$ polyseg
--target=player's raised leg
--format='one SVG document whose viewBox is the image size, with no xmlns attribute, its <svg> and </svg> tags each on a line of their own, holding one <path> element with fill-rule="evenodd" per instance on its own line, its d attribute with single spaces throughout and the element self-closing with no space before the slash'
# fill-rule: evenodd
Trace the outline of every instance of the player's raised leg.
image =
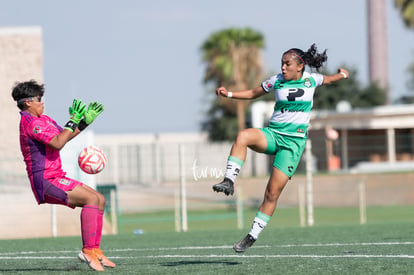
<svg viewBox="0 0 414 275">
<path fill-rule="evenodd" d="M 213 190 L 217 192 L 222 192 L 226 195 L 233 195 L 234 191 L 234 183 L 242 168 L 246 159 L 247 151 L 248 147 L 257 152 L 265 152 L 267 145 L 267 141 L 265 136 L 260 129 L 252 128 L 251 128 L 240 131 L 238 134 L 236 140 L 233 145 L 229 156 L 227 162 L 226 168 L 225 177 L 222 182 L 217 184 L 213 185 Z"/>
</svg>

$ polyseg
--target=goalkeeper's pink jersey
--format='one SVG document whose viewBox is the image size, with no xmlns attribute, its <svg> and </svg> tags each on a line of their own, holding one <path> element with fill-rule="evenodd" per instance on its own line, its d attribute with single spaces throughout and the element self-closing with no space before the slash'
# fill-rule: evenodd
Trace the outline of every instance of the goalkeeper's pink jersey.
<svg viewBox="0 0 414 275">
<path fill-rule="evenodd" d="M 46 115 L 42 115 L 39 117 L 33 116 L 27 112 L 23 111 L 21 113 L 20 130 L 20 145 L 24 160 L 26 164 L 26 168 L 31 184 L 32 189 L 38 203 L 44 203 L 44 193 L 48 190 L 43 190 L 46 185 L 44 184 L 44 180 L 51 179 L 58 177 L 64 177 L 66 173 L 62 169 L 61 160 L 59 151 L 54 149 L 47 145 L 53 137 L 57 136 L 63 129 L 56 122 Z"/>
</svg>

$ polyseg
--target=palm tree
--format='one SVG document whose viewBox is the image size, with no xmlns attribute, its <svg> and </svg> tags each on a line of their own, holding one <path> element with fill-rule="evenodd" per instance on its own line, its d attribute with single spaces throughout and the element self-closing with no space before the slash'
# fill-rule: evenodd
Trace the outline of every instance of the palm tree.
<svg viewBox="0 0 414 275">
<path fill-rule="evenodd" d="M 259 83 L 263 71 L 261 60 L 260 51 L 264 46 L 264 38 L 262 34 L 249 28 L 239 29 L 232 28 L 219 31 L 214 33 L 208 37 L 201 47 L 203 54 L 202 60 L 207 63 L 204 81 L 205 83 L 212 82 L 216 87 L 225 86 L 230 90 L 239 90 L 251 88 Z M 219 106 L 226 109 L 224 113 L 237 114 L 237 122 L 239 131 L 245 128 L 245 117 L 246 101 L 236 100 L 229 100 L 225 98 L 219 98 Z M 207 128 L 210 132 L 215 130 L 209 122 L 206 123 L 211 125 Z M 234 139 L 234 136 L 227 136 L 221 139 Z M 217 114 L 217 106 L 213 106 L 210 110 L 214 109 Z M 210 137 L 215 136 L 210 133 Z"/>
<path fill-rule="evenodd" d="M 399 9 L 403 20 L 405 25 L 409 28 L 414 28 L 414 0 L 394 0 L 394 6 Z"/>
<path fill-rule="evenodd" d="M 394 6 L 399 9 L 401 15 L 405 25 L 409 28 L 410 28 L 414 29 L 414 0 L 394 0 Z M 408 81 L 407 86 L 410 90 L 414 90 L 414 63 L 411 63 L 408 68 L 408 72 L 410 76 L 410 78 Z M 400 102 L 401 101 L 405 103 L 413 103 L 414 101 L 414 96 L 404 96 L 400 98 Z"/>
</svg>

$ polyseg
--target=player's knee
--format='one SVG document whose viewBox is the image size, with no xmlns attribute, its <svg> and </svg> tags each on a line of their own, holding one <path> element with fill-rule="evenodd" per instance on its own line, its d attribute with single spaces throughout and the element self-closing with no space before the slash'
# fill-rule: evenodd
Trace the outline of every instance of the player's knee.
<svg viewBox="0 0 414 275">
<path fill-rule="evenodd" d="M 272 203 L 276 203 L 279 197 L 280 196 L 281 190 L 277 189 L 275 190 L 271 189 L 273 190 L 266 189 L 265 194 L 265 201 Z"/>
<path fill-rule="evenodd" d="M 272 203 L 272 204 L 277 202 L 277 198 L 274 194 L 268 193 L 265 196 L 265 202 Z"/>
<path fill-rule="evenodd" d="M 97 193 L 98 200 L 98 204 L 100 207 L 104 207 L 106 203 L 106 200 L 104 195 L 100 193 Z"/>
<path fill-rule="evenodd" d="M 94 205 L 95 205 L 101 208 L 101 206 L 104 206 L 105 204 L 105 199 L 103 195 L 97 192 L 93 193 L 91 193 L 88 195 L 87 204 Z"/>
<path fill-rule="evenodd" d="M 240 131 L 237 135 L 236 139 L 236 143 L 240 145 L 244 145 L 247 146 L 249 138 L 249 135 L 247 131 L 243 130 L 244 131 Z"/>
<path fill-rule="evenodd" d="M 98 206 L 99 205 L 99 201 L 98 197 L 93 195 L 89 195 L 88 197 L 88 201 L 87 204 L 92 205 Z"/>
</svg>

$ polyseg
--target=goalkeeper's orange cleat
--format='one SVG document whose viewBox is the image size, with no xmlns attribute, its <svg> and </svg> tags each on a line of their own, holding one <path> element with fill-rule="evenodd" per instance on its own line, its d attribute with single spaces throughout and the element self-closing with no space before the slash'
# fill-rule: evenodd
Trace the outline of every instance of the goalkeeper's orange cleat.
<svg viewBox="0 0 414 275">
<path fill-rule="evenodd" d="M 94 249 L 95 254 L 100 261 L 102 265 L 108 267 L 112 267 L 112 268 L 116 266 L 116 264 L 111 261 L 103 254 L 102 250 L 98 248 L 94 248 L 93 251 Z"/>
<path fill-rule="evenodd" d="M 104 269 L 98 257 L 93 249 L 89 249 L 83 248 L 81 252 L 78 255 L 79 260 L 87 263 L 89 267 L 97 271 L 104 271 Z"/>
</svg>

